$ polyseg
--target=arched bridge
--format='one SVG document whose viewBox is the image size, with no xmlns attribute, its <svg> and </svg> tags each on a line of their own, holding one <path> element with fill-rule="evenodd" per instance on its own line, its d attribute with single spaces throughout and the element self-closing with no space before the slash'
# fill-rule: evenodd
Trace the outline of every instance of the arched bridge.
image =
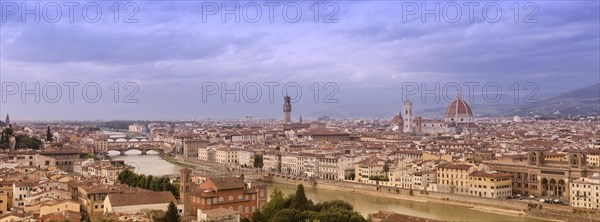
<svg viewBox="0 0 600 222">
<path fill-rule="evenodd" d="M 141 151 L 142 156 L 143 155 L 147 154 L 148 151 L 154 151 L 159 153 L 163 153 L 165 151 L 161 148 L 155 147 L 112 147 L 107 150 L 107 152 L 110 151 L 119 151 L 120 153 L 120 155 L 125 155 L 126 152 L 132 150 L 137 150 Z"/>
<path fill-rule="evenodd" d="M 148 151 L 153 151 L 161 153 L 166 152 L 171 152 L 172 148 L 169 145 L 162 141 L 135 141 L 117 142 L 99 141 L 95 141 L 95 153 L 108 153 L 108 151 L 119 151 L 121 155 L 125 155 L 125 152 L 132 150 L 138 150 L 142 152 L 142 154 L 147 154 Z"/>
</svg>

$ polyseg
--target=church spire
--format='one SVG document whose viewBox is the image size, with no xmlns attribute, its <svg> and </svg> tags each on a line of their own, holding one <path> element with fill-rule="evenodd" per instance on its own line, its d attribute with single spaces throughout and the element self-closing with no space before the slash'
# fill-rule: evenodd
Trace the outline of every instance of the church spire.
<svg viewBox="0 0 600 222">
<path fill-rule="evenodd" d="M 9 125 L 10 124 L 10 120 L 8 112 L 5 119 L 5 124 Z"/>
</svg>

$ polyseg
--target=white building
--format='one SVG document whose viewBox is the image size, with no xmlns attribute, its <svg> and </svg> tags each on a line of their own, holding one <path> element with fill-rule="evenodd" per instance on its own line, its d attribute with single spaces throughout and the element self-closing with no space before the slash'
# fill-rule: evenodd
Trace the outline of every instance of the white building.
<svg viewBox="0 0 600 222">
<path fill-rule="evenodd" d="M 571 205 L 575 207 L 587 208 L 592 209 L 600 210 L 600 174 L 594 174 L 593 176 L 586 178 L 581 178 L 571 182 L 570 185 L 570 189 Z"/>
<path fill-rule="evenodd" d="M 317 177 L 322 179 L 337 180 L 339 175 L 339 172 L 338 159 L 339 158 L 326 155 L 325 155 L 317 157 L 318 163 L 318 175 Z"/>
<path fill-rule="evenodd" d="M 128 126 L 130 132 L 141 133 L 147 132 L 147 129 L 145 125 L 139 124 L 131 124 L 133 125 L 129 125 L 129 128 Z"/>
<path fill-rule="evenodd" d="M 263 154 L 263 169 L 264 169 L 268 172 L 273 172 L 277 173 L 281 172 L 281 153 L 277 152 L 267 152 Z"/>
<path fill-rule="evenodd" d="M 238 164 L 238 150 L 229 148 L 218 148 L 220 149 L 216 149 L 216 162 L 220 163 L 229 164 Z"/>
<path fill-rule="evenodd" d="M 294 153 L 284 153 L 281 158 L 282 162 L 281 163 L 281 170 L 283 174 L 291 175 L 296 176 L 300 176 L 302 171 L 300 170 L 298 162 L 298 155 Z"/>
<path fill-rule="evenodd" d="M 254 165 L 254 161 L 255 151 L 247 149 L 241 149 L 237 151 L 238 163 L 241 165 L 245 165 L 249 167 L 251 167 Z"/>
<path fill-rule="evenodd" d="M 214 147 L 209 147 L 205 148 L 199 148 L 198 151 L 198 159 L 209 162 L 216 162 L 216 152 Z"/>
</svg>

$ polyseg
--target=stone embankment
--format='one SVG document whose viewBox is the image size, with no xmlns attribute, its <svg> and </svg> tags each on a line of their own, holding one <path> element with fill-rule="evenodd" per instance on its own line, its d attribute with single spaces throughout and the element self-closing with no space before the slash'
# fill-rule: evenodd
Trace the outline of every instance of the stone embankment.
<svg viewBox="0 0 600 222">
<path fill-rule="evenodd" d="M 408 200 L 412 201 L 438 203 L 467 207 L 482 211 L 508 215 L 533 217 L 557 221 L 600 222 L 600 213 L 596 214 L 589 211 L 574 213 L 573 207 L 546 204 L 542 204 L 535 201 L 513 200 L 483 198 L 446 193 L 434 192 L 423 192 L 415 190 L 401 189 L 396 190 L 394 187 L 386 187 L 382 186 L 378 192 L 376 185 L 341 181 L 300 179 L 291 177 L 270 175 L 267 179 L 271 182 L 275 183 L 292 184 L 297 184 L 301 183 L 305 186 L 332 190 L 382 197 Z M 538 208 L 542 205 L 542 209 Z"/>
</svg>

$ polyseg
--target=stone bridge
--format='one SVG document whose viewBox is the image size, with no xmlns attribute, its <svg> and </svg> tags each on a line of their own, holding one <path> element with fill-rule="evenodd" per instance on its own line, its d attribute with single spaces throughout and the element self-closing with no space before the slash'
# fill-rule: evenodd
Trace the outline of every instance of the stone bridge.
<svg viewBox="0 0 600 222">
<path fill-rule="evenodd" d="M 161 141 L 125 141 L 113 142 L 101 140 L 97 140 L 95 143 L 95 153 L 108 153 L 108 151 L 119 151 L 121 155 L 125 155 L 125 152 L 132 150 L 138 150 L 142 152 L 142 154 L 147 154 L 148 151 L 155 151 L 160 153 L 164 153 L 171 152 L 172 150 L 171 146 L 165 142 Z"/>
<path fill-rule="evenodd" d="M 112 147 L 107 150 L 107 152 L 110 151 L 119 151 L 120 153 L 120 155 L 125 155 L 126 152 L 132 150 L 137 150 L 141 151 L 142 156 L 143 155 L 147 154 L 148 151 L 153 151 L 161 153 L 165 152 L 163 148 L 156 147 Z"/>
</svg>

